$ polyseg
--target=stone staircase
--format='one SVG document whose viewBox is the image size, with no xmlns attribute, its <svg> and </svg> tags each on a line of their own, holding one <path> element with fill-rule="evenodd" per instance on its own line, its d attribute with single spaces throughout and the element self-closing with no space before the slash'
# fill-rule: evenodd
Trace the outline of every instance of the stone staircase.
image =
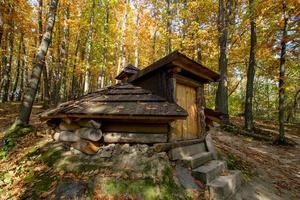
<svg viewBox="0 0 300 200">
<path fill-rule="evenodd" d="M 206 142 L 180 147 L 174 148 L 170 150 L 169 154 L 172 160 L 177 162 L 190 170 L 189 174 L 190 173 L 194 178 L 199 180 L 204 183 L 209 187 L 210 197 L 211 200 L 226 200 L 233 199 L 233 197 L 240 187 L 242 182 L 242 178 L 240 170 L 228 170 L 227 166 L 225 161 L 218 160 L 214 160 L 214 152 L 209 151 L 208 152 Z"/>
</svg>

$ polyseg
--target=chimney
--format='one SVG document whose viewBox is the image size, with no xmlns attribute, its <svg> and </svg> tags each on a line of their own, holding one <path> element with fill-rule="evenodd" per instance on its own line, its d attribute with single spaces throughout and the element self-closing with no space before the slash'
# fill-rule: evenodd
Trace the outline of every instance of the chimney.
<svg viewBox="0 0 300 200">
<path fill-rule="evenodd" d="M 135 74 L 136 74 L 141 70 L 131 64 L 128 64 L 120 73 L 119 75 L 114 78 L 120 81 L 120 82 L 125 83 L 128 81 L 129 77 L 130 77 Z"/>
</svg>

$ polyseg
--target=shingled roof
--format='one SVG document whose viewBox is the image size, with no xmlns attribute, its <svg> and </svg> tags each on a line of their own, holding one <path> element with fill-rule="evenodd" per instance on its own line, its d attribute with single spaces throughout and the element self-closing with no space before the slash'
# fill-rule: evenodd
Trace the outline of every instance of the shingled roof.
<svg viewBox="0 0 300 200">
<path fill-rule="evenodd" d="M 48 110 L 40 114 L 41 119 L 62 118 L 66 117 L 85 118 L 93 118 L 116 119 L 126 118 L 127 119 L 153 119 L 158 120 L 162 119 L 166 120 L 185 119 L 188 113 L 182 108 L 176 104 L 167 102 L 164 98 L 151 94 L 151 92 L 140 87 L 125 83 L 119 83 L 119 84 L 105 88 L 96 92 L 85 95 L 75 100 L 64 103 L 53 109 Z"/>
</svg>

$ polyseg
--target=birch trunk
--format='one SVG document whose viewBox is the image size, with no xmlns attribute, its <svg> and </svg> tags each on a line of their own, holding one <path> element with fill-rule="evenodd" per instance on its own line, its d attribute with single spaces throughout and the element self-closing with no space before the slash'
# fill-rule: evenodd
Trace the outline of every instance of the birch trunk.
<svg viewBox="0 0 300 200">
<path fill-rule="evenodd" d="M 127 24 L 128 10 L 127 6 L 129 1 L 127 0 L 125 0 L 125 6 L 122 21 L 121 30 L 121 34 L 119 48 L 119 53 L 120 51 L 118 63 L 117 74 L 119 74 L 122 68 L 123 69 L 125 67 L 126 59 L 126 49 L 124 44 L 125 40 Z"/>
<path fill-rule="evenodd" d="M 53 29 L 55 22 L 58 0 L 51 0 L 49 3 L 49 12 L 47 22 L 46 29 L 36 55 L 30 80 L 28 86 L 25 91 L 23 100 L 21 105 L 20 110 L 19 116 L 15 123 L 15 125 L 27 125 L 29 122 L 29 120 L 33 104 L 37 91 L 40 80 L 44 62 L 51 40 Z"/>
<path fill-rule="evenodd" d="M 9 11 L 10 21 L 9 19 L 8 43 L 8 49 L 6 58 L 3 59 L 7 59 L 5 63 L 6 63 L 4 70 L 3 82 L 2 89 L 2 95 L 1 102 L 3 103 L 8 101 L 9 91 L 10 84 L 11 80 L 11 76 L 12 60 L 13 56 L 14 40 L 14 25 L 13 16 L 14 11 L 12 5 L 10 5 Z"/>
<path fill-rule="evenodd" d="M 13 86 L 12 92 L 10 97 L 10 101 L 13 101 L 14 100 L 16 96 L 18 96 L 21 94 L 16 94 L 17 90 L 17 88 L 19 81 L 20 72 L 21 64 L 21 56 L 22 46 L 24 35 L 22 32 L 20 35 L 20 38 L 18 48 L 17 60 L 16 73 L 15 80 Z"/>
<path fill-rule="evenodd" d="M 284 23 L 282 31 L 281 48 L 280 58 L 279 73 L 279 114 L 278 118 L 279 122 L 279 134 L 278 143 L 282 144 L 283 143 L 285 142 L 285 134 L 284 125 L 285 115 L 284 110 L 285 110 L 284 106 L 285 102 L 285 81 L 284 83 L 285 77 L 285 70 L 286 50 L 286 41 L 287 35 L 288 19 L 288 15 L 286 11 L 287 8 L 285 0 L 282 0 L 282 7 L 283 17 Z"/>
<path fill-rule="evenodd" d="M 136 27 L 134 35 L 134 60 L 135 58 L 134 64 L 137 68 L 139 64 L 139 35 L 140 23 L 139 8 L 140 8 L 139 4 L 139 0 L 135 0 L 135 23 Z"/>
<path fill-rule="evenodd" d="M 104 88 L 105 76 L 104 68 L 108 67 L 107 66 L 108 45 L 108 41 L 109 25 L 109 17 L 110 7 L 109 2 L 102 3 L 105 4 L 105 14 L 104 31 L 104 36 L 103 43 L 104 41 L 103 57 L 103 65 L 101 66 L 100 77 L 99 75 L 100 84 L 100 88 Z"/>
<path fill-rule="evenodd" d="M 94 22 L 94 16 L 95 0 L 92 1 L 91 13 L 89 25 L 88 40 L 87 39 L 86 56 L 86 67 L 85 72 L 84 89 L 84 93 L 88 93 L 90 90 L 90 55 L 92 47 L 93 38 Z"/>
<path fill-rule="evenodd" d="M 66 86 L 67 88 L 66 81 L 67 72 L 68 58 L 68 49 L 69 31 L 69 27 L 68 22 L 70 14 L 70 6 L 69 2 L 68 2 L 64 9 L 64 19 L 63 34 L 63 38 L 61 43 L 60 50 L 61 57 L 60 68 L 62 72 L 61 82 L 60 87 L 60 100 L 63 100 L 63 102 L 66 98 Z"/>
</svg>

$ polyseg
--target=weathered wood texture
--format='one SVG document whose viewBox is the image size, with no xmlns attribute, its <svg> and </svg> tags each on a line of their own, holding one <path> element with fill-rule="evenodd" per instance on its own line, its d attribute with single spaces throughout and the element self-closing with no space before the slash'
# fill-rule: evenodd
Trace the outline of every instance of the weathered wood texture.
<svg viewBox="0 0 300 200">
<path fill-rule="evenodd" d="M 198 126 L 198 138 L 205 137 L 206 129 L 205 115 L 204 110 L 205 105 L 204 92 L 204 87 L 203 85 L 199 85 L 201 86 L 197 88 L 197 110 L 198 118 L 197 122 Z"/>
<path fill-rule="evenodd" d="M 167 142 L 167 134 L 154 134 L 132 133 L 105 133 L 103 134 L 104 140 L 104 142 L 109 143 L 150 143 L 156 143 Z"/>
<path fill-rule="evenodd" d="M 156 71 L 144 77 L 143 78 L 132 82 L 132 84 L 139 86 L 145 89 L 149 90 L 154 94 L 162 97 L 168 100 L 167 89 L 168 91 L 167 82 L 167 78 L 166 71 L 158 70 L 160 71 Z"/>
<path fill-rule="evenodd" d="M 151 117 L 154 118 L 164 117 L 168 120 L 173 120 L 179 118 L 185 118 L 187 114 L 186 111 L 174 103 L 170 103 L 161 97 L 152 94 L 147 90 L 141 88 L 130 84 L 117 84 L 117 85 L 106 88 L 94 93 L 91 93 L 80 98 L 74 101 L 69 101 L 56 108 L 46 111 L 41 114 L 41 118 L 55 118 L 72 117 L 95 118 L 129 118 L 135 116 L 143 117 L 147 119 Z"/>
<path fill-rule="evenodd" d="M 177 120 L 176 123 L 176 136 L 171 139 L 176 140 L 193 139 L 198 138 L 198 115 L 196 97 L 197 99 L 197 92 L 195 88 L 190 86 L 184 85 L 180 83 L 176 83 L 176 92 L 177 104 L 184 108 L 188 113 L 188 117 L 184 120 Z"/>
<path fill-rule="evenodd" d="M 104 132 L 122 132 L 141 133 L 168 133 L 168 126 L 165 122 L 165 124 L 158 124 L 138 123 L 132 123 L 108 122 L 104 122 L 102 128 L 100 129 Z"/>
<path fill-rule="evenodd" d="M 168 151 L 173 148 L 182 147 L 203 142 L 204 142 L 204 139 L 200 138 L 202 139 L 185 140 L 181 141 L 170 142 L 166 143 L 158 143 L 153 145 L 154 148 L 156 152 L 159 152 Z"/>
<path fill-rule="evenodd" d="M 206 83 L 216 81 L 219 79 L 219 75 L 201 64 L 193 60 L 182 54 L 177 51 L 171 53 L 165 57 L 155 62 L 144 69 L 140 71 L 136 74 L 129 78 L 129 82 L 134 82 L 138 80 L 139 79 L 143 79 L 151 73 L 164 69 L 171 67 L 171 63 L 197 76 L 202 79 L 201 80 L 201 81 Z"/>
</svg>

